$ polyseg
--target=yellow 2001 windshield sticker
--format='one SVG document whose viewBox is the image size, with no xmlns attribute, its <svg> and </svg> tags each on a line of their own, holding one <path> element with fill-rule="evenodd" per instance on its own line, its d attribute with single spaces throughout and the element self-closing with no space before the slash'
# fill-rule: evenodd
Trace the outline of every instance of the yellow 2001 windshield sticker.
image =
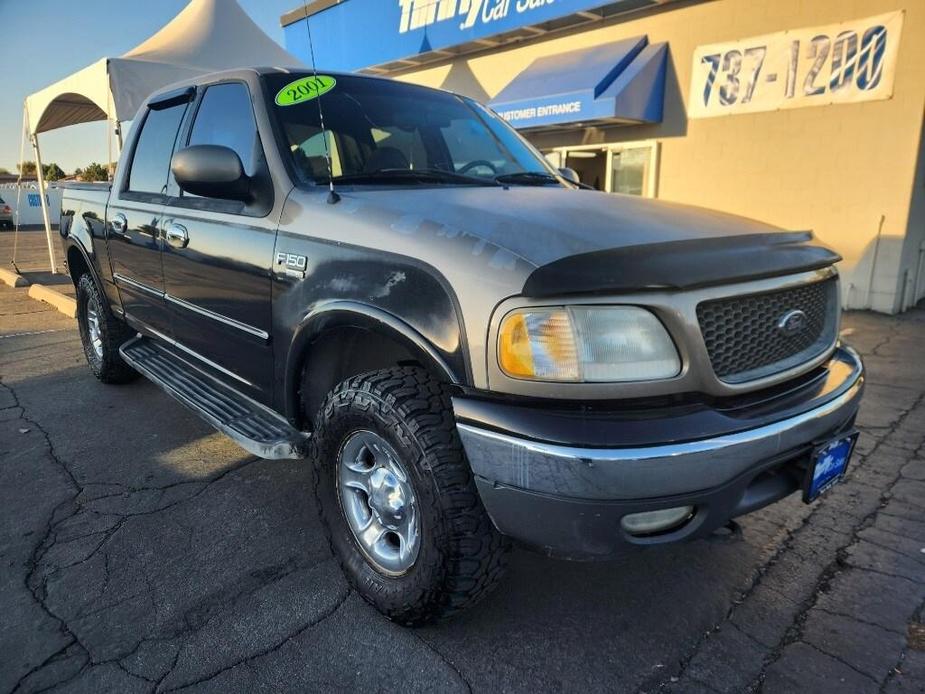
<svg viewBox="0 0 925 694">
<path fill-rule="evenodd" d="M 290 106 L 299 104 L 316 98 L 332 90 L 336 84 L 336 79 L 328 75 L 314 75 L 291 82 L 280 89 L 275 98 L 275 103 L 280 106 Z"/>
</svg>

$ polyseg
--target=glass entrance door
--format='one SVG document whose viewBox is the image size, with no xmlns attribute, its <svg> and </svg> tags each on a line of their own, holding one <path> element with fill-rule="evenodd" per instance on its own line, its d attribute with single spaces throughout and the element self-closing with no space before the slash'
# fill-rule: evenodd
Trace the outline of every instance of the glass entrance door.
<svg viewBox="0 0 925 694">
<path fill-rule="evenodd" d="M 653 165 L 651 152 L 648 148 L 639 147 L 624 149 L 613 149 L 610 153 L 610 166 L 611 174 L 610 179 L 609 192 L 650 197 L 654 197 L 653 193 L 649 190 L 652 178 L 650 169 Z"/>
<path fill-rule="evenodd" d="M 578 174 L 580 181 L 587 184 L 600 191 L 607 191 L 608 179 L 607 165 L 609 157 L 607 149 L 592 150 L 576 149 L 567 152 L 565 158 L 565 166 L 574 170 Z"/>
<path fill-rule="evenodd" d="M 546 152 L 547 159 L 557 167 L 569 167 L 577 172 L 581 182 L 602 191 L 646 197 L 657 197 L 658 163 L 659 147 L 656 141 L 639 142 L 555 148 Z"/>
</svg>

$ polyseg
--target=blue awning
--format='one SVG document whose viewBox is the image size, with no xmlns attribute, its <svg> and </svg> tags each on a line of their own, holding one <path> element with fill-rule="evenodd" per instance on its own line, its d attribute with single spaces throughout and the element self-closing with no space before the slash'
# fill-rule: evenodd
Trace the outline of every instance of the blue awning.
<svg viewBox="0 0 925 694">
<path fill-rule="evenodd" d="M 491 101 L 491 107 L 517 128 L 547 127 L 578 123 L 587 124 L 616 123 L 656 123 L 662 121 L 668 43 L 649 44 L 647 37 L 643 36 L 536 59 Z"/>
</svg>

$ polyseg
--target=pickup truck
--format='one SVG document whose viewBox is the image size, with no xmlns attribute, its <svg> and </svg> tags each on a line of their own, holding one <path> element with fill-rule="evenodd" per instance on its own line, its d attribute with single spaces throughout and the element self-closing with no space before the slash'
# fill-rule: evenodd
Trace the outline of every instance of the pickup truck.
<svg viewBox="0 0 925 694">
<path fill-rule="evenodd" d="M 153 94 L 136 116 L 110 190 L 67 189 L 59 231 L 77 293 L 79 330 L 90 369 L 104 383 L 124 383 L 141 373 L 257 457 L 307 460 L 326 537 L 354 589 L 388 617 L 404 625 L 426 624 L 470 606 L 499 582 L 512 542 L 566 559 L 608 559 L 642 548 L 708 537 L 741 516 L 798 492 L 809 503 L 844 475 L 856 436 L 853 426 L 863 388 L 863 366 L 856 352 L 839 342 L 840 304 L 835 252 L 813 242 L 812 235 L 689 206 L 582 190 L 491 110 L 464 96 L 375 77 L 272 68 L 215 73 Z"/>
<path fill-rule="evenodd" d="M 13 229 L 14 225 L 13 219 L 12 208 L 0 197 L 0 229 Z"/>
</svg>

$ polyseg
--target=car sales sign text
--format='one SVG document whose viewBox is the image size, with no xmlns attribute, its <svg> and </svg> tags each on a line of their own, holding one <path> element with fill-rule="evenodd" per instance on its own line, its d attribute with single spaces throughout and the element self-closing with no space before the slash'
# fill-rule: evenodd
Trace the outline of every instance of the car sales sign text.
<svg viewBox="0 0 925 694">
<path fill-rule="evenodd" d="M 904 15 L 902 10 L 867 19 L 820 27 L 786 31 L 739 41 L 698 47 L 694 54 L 688 112 L 690 118 L 697 118 L 886 99 L 891 98 Z"/>
</svg>

